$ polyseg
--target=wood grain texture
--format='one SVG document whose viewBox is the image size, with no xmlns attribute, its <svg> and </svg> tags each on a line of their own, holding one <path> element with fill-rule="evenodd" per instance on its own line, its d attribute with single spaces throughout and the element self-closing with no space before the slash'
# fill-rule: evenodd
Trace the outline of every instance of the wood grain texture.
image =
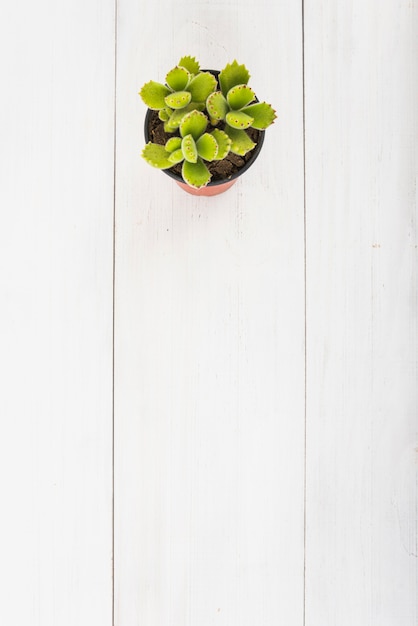
<svg viewBox="0 0 418 626">
<path fill-rule="evenodd" d="M 0 63 L 3 86 L 0 153 L 2 226 L 0 230 L 0 494 L 0 623 L 10 626 L 278 626 L 412 626 L 417 624 L 417 483 L 417 244 L 416 193 L 418 130 L 418 7 L 409 0 L 286 3 L 219 0 L 137 2 L 26 1 L 3 6 L 0 27 Z M 207 68 L 220 68 L 235 58 L 249 66 L 256 93 L 276 106 L 280 117 L 269 131 L 259 160 L 227 194 L 213 198 L 192 198 L 140 159 L 145 109 L 136 93 L 148 79 L 161 80 L 180 56 L 191 53 Z"/>
<path fill-rule="evenodd" d="M 307 225 L 307 572 L 306 626 L 348 625 L 411 626 L 417 623 L 417 316 L 417 260 L 416 193 L 418 121 L 417 40 L 418 10 L 412 2 L 351 2 L 305 2 Z"/>
<path fill-rule="evenodd" d="M 1 383 L 0 491 L 1 495 L 0 538 L 1 568 L 0 623 L 12 626 L 74 626 L 111 625 L 111 565 L 112 335 L 114 8 L 110 2 L 48 2 L 4 3 L 0 28 L 0 61 L 3 86 L 0 153 L 2 226 L 0 230 L 0 361 Z"/>
<path fill-rule="evenodd" d="M 265 1 L 236 3 L 198 2 L 139 4 L 126 0 L 118 3 L 116 246 L 115 475 L 115 621 L 118 626 L 186 624 L 243 625 L 302 624 L 303 603 L 304 315 L 301 13 L 299 6 Z M 249 66 L 255 91 L 279 108 L 279 121 L 270 129 L 258 163 L 226 195 L 210 198 L 195 198 L 178 189 L 169 178 L 140 161 L 144 107 L 136 93 L 148 79 L 163 80 L 167 71 L 187 52 L 196 56 L 204 67 L 217 69 L 236 58 Z M 275 80 L 271 80 L 271 64 L 275 63 Z"/>
</svg>

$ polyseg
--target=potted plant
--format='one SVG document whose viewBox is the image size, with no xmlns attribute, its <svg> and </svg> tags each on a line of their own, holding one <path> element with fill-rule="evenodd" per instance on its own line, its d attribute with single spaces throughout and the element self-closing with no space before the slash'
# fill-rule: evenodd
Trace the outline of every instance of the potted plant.
<svg viewBox="0 0 418 626">
<path fill-rule="evenodd" d="M 215 195 L 224 191 L 233 185 L 238 177 L 250 167 L 257 157 L 263 144 L 265 129 L 275 121 L 276 113 L 270 104 L 259 101 L 248 83 L 250 76 L 247 68 L 236 61 L 227 65 L 222 71 L 202 70 L 194 57 L 186 56 L 181 58 L 177 66 L 167 73 L 165 85 L 151 80 L 143 86 L 139 94 L 148 108 L 145 121 L 145 138 L 147 143 L 142 153 L 143 158 L 152 166 L 160 169 L 173 178 L 186 191 L 195 195 Z"/>
</svg>

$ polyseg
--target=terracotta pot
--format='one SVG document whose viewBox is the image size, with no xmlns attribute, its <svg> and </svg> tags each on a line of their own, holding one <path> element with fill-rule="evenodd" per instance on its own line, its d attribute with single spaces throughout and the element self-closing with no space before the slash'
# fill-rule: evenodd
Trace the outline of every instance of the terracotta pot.
<svg viewBox="0 0 418 626">
<path fill-rule="evenodd" d="M 226 179 L 222 180 L 210 181 L 207 186 L 197 189 L 188 185 L 180 175 L 170 169 L 164 170 L 160 170 L 165 174 L 173 178 L 178 185 L 180 187 L 189 194 L 201 196 L 211 196 L 220 194 L 226 191 L 235 184 L 238 178 L 248 170 L 257 158 L 261 150 L 264 140 L 264 131 L 259 131 L 259 136 L 257 144 L 251 153 L 251 157 L 240 170 L 236 172 Z M 152 110 L 148 109 L 145 119 L 144 133 L 147 144 L 150 140 L 149 130 L 148 130 L 150 118 L 153 112 Z M 201 70 L 211 72 L 217 78 L 220 71 L 212 70 Z"/>
<path fill-rule="evenodd" d="M 182 178 L 180 180 L 176 180 L 178 186 L 188 193 L 193 195 L 206 196 L 211 196 L 219 194 L 224 192 L 234 185 L 238 177 L 238 176 L 232 180 L 228 180 L 227 182 L 217 181 L 213 183 L 208 183 L 208 185 L 204 187 L 197 189 L 190 186 L 184 182 Z"/>
</svg>

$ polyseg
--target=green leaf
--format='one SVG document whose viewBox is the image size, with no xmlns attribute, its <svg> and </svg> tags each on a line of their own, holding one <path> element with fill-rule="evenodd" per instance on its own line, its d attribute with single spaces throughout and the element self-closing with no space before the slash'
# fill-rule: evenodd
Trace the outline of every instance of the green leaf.
<svg viewBox="0 0 418 626">
<path fill-rule="evenodd" d="M 211 178 L 211 175 L 208 169 L 200 158 L 196 163 L 191 163 L 185 160 L 182 167 L 182 175 L 185 182 L 192 187 L 197 189 L 206 186 L 209 182 Z"/>
<path fill-rule="evenodd" d="M 147 163 L 154 167 L 161 169 L 166 169 L 171 168 L 173 164 L 169 160 L 170 153 L 166 151 L 165 147 L 161 145 L 149 142 L 144 148 L 142 153 L 142 157 L 146 160 Z"/>
<path fill-rule="evenodd" d="M 167 133 L 172 133 L 176 131 L 176 127 L 171 126 L 170 121 L 170 120 L 164 123 L 164 131 Z"/>
<path fill-rule="evenodd" d="M 186 68 L 177 66 L 168 73 L 166 77 L 166 82 L 171 89 L 176 92 L 179 91 L 183 91 L 187 86 L 190 79 L 190 74 Z"/>
<path fill-rule="evenodd" d="M 154 81 L 150 81 L 144 85 L 139 93 L 143 101 L 147 107 L 153 110 L 159 110 L 165 108 L 166 104 L 164 99 L 170 94 L 170 90 L 166 86 Z"/>
<path fill-rule="evenodd" d="M 197 103 L 192 102 L 182 109 L 177 110 L 173 111 L 169 119 L 168 125 L 167 125 L 170 130 L 166 132 L 173 132 L 179 127 L 182 120 L 186 113 L 190 112 L 194 110 L 203 110 L 204 105 Z"/>
<path fill-rule="evenodd" d="M 207 99 L 206 106 L 210 117 L 215 120 L 224 120 L 226 115 L 229 110 L 228 104 L 222 92 L 218 91 L 211 94 Z"/>
<path fill-rule="evenodd" d="M 240 130 L 229 127 L 227 130 L 227 133 L 231 140 L 231 152 L 240 156 L 244 156 L 248 152 L 255 147 L 256 144 L 253 142 L 245 131 L 246 130 Z"/>
<path fill-rule="evenodd" d="M 192 135 L 188 134 L 183 138 L 182 142 L 181 147 L 184 157 L 188 162 L 192 163 L 196 163 L 198 159 L 198 155 L 197 148 L 195 141 Z"/>
<path fill-rule="evenodd" d="M 183 150 L 180 148 L 171 153 L 169 157 L 169 161 L 174 165 L 184 160 Z"/>
<path fill-rule="evenodd" d="M 229 105 L 233 110 L 237 110 L 241 109 L 251 103 L 255 98 L 255 92 L 251 88 L 244 84 L 238 85 L 229 90 L 227 96 L 227 100 Z"/>
<path fill-rule="evenodd" d="M 165 97 L 165 104 L 171 108 L 176 110 L 185 108 L 191 101 L 191 94 L 187 91 L 179 91 L 174 93 L 171 93 Z"/>
<path fill-rule="evenodd" d="M 174 151 L 179 149 L 181 146 L 182 141 L 180 137 L 171 137 L 167 142 L 165 145 L 165 149 L 169 152 L 174 152 Z"/>
<path fill-rule="evenodd" d="M 168 107 L 164 107 L 166 108 L 160 110 L 159 113 L 159 119 L 164 122 L 167 122 L 170 118 L 173 112 L 173 110 Z"/>
<path fill-rule="evenodd" d="M 218 150 L 218 146 L 217 142 L 215 138 L 212 134 L 206 133 L 200 137 L 196 143 L 197 150 L 200 157 L 207 161 L 213 161 L 217 156 Z"/>
<path fill-rule="evenodd" d="M 196 74 L 198 73 L 200 68 L 199 64 L 194 57 L 189 56 L 185 56 L 180 59 L 180 60 L 178 64 L 179 66 L 183 67 L 188 70 L 191 74 Z"/>
<path fill-rule="evenodd" d="M 193 78 L 190 82 L 188 89 L 190 91 L 193 101 L 198 102 L 205 102 L 208 96 L 216 89 L 217 83 L 216 79 L 213 75 L 208 72 L 202 72 Z"/>
<path fill-rule="evenodd" d="M 195 110 L 185 115 L 181 122 L 180 127 L 180 135 L 184 137 L 189 134 L 191 134 L 195 141 L 204 133 L 207 127 L 208 121 L 207 117 L 201 112 Z"/>
<path fill-rule="evenodd" d="M 230 150 L 231 144 L 231 140 L 229 136 L 223 131 L 219 129 L 214 129 L 211 134 L 215 139 L 218 145 L 218 151 L 215 160 L 221 160 L 226 157 Z"/>
<path fill-rule="evenodd" d="M 238 85 L 247 84 L 249 80 L 250 75 L 245 65 L 239 65 L 235 59 L 232 64 L 228 64 L 219 74 L 219 81 L 223 95 L 224 94 L 225 98 L 230 89 Z"/>
<path fill-rule="evenodd" d="M 252 124 L 253 118 L 248 115 L 242 111 L 230 111 L 226 116 L 226 121 L 228 125 L 234 128 L 240 129 L 244 129 L 249 128 Z"/>
<path fill-rule="evenodd" d="M 160 109 L 158 115 L 160 120 L 164 122 L 166 122 L 168 121 L 170 116 L 169 115 L 167 111 L 167 109 Z"/>
<path fill-rule="evenodd" d="M 272 107 L 268 103 L 262 102 L 264 103 L 257 103 L 244 108 L 245 113 L 253 117 L 252 127 L 261 130 L 263 130 L 273 123 L 276 118 L 276 113 Z"/>
</svg>

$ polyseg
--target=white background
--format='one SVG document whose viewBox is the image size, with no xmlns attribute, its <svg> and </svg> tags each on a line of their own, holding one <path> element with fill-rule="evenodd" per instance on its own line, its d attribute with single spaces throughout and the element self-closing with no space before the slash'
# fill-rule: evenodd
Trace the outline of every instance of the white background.
<svg viewBox="0 0 418 626">
<path fill-rule="evenodd" d="M 2 6 L 0 26 L 1 103 L 0 140 L 0 381 L 0 623 L 15 626 L 408 626 L 418 624 L 417 579 L 417 245 L 416 196 L 418 129 L 418 8 L 412 0 L 224 1 L 42 0 L 23 0 Z M 185 194 L 169 178 L 142 162 L 144 106 L 136 93 L 147 80 L 161 80 L 185 53 L 198 57 L 203 67 L 219 69 L 235 59 L 249 67 L 253 89 L 279 111 L 257 162 L 225 195 L 202 199 Z"/>
</svg>

